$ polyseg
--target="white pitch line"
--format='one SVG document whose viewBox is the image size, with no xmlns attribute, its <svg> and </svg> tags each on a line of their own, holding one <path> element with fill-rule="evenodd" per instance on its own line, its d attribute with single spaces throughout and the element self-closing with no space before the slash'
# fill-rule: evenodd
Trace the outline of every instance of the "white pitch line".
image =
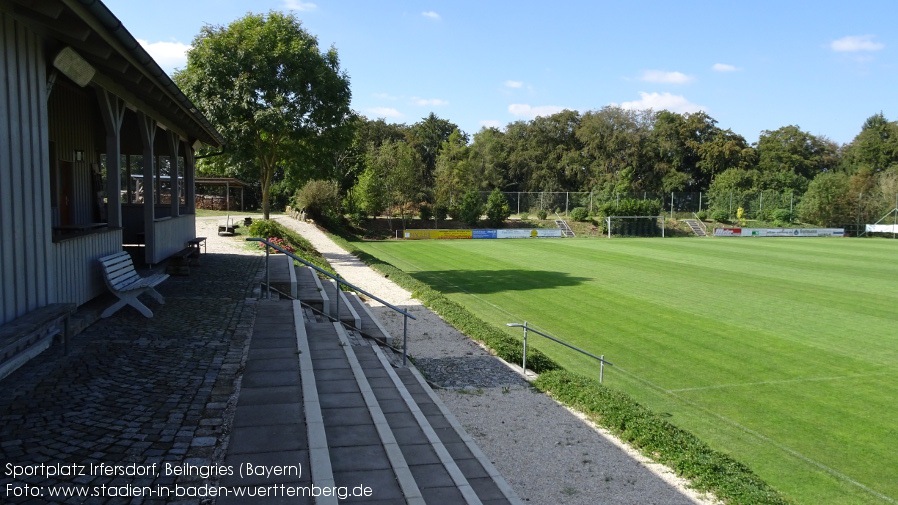
<svg viewBox="0 0 898 505">
<path fill-rule="evenodd" d="M 672 397 L 676 400 L 716 418 L 756 438 L 761 441 L 774 447 L 798 459 L 818 468 L 836 478 L 854 486 L 872 495 L 889 503 L 898 505 L 898 500 L 888 496 L 828 466 L 805 455 L 733 420 L 718 413 L 708 409 L 674 393 L 674 391 L 665 389 L 650 381 L 617 366 L 614 371 L 623 373 L 659 391 Z"/>
<path fill-rule="evenodd" d="M 806 382 L 833 381 L 849 379 L 862 378 L 894 374 L 894 372 L 882 372 L 878 373 L 839 376 L 789 379 L 756 382 L 725 384 L 708 386 L 685 388 L 671 389 L 665 390 L 669 393 L 691 392 L 696 391 L 742 387 L 747 387 L 771 385 Z"/>
</svg>

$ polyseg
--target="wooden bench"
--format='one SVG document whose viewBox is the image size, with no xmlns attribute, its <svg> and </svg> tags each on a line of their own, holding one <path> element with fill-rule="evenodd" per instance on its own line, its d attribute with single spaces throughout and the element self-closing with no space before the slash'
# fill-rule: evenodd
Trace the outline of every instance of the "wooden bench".
<svg viewBox="0 0 898 505">
<path fill-rule="evenodd" d="M 191 259 L 196 251 L 197 250 L 191 247 L 187 247 L 173 254 L 168 258 L 166 268 L 166 274 L 173 275 L 186 276 L 190 274 L 190 270 L 189 268 Z"/>
<path fill-rule="evenodd" d="M 154 315 L 151 310 L 138 300 L 138 296 L 144 293 L 148 294 L 161 304 L 164 304 L 164 299 L 154 288 L 170 276 L 166 274 L 155 274 L 142 278 L 135 270 L 130 256 L 125 250 L 115 254 L 103 257 L 99 259 L 103 269 L 105 281 L 111 292 L 120 299 L 101 314 L 102 318 L 109 317 L 125 305 L 131 305 L 146 317 L 150 318 Z"/>
<path fill-rule="evenodd" d="M 45 350 L 51 345 L 53 337 L 61 334 L 64 343 L 67 337 L 69 317 L 75 312 L 77 306 L 73 303 L 55 303 L 34 310 L 0 327 L 0 379 L 4 378 L 25 363 Z"/>
</svg>

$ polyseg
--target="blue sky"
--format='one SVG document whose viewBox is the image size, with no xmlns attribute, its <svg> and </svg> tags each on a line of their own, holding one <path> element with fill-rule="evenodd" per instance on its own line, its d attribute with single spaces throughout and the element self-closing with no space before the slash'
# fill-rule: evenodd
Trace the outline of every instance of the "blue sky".
<svg viewBox="0 0 898 505">
<path fill-rule="evenodd" d="M 550 114 L 566 108 L 583 112 L 609 105 L 681 112 L 705 111 L 723 127 L 756 142 L 761 131 L 792 125 L 842 144 L 852 140 L 867 117 L 882 111 L 889 120 L 898 120 L 898 32 L 894 28 L 898 6 L 893 0 L 728 2 L 724 1 L 541 1 L 456 0 L 452 2 L 297 0 L 156 0 L 152 2 L 105 0 L 106 4 L 164 68 L 170 72 L 187 64 L 183 53 L 204 24 L 225 25 L 249 12 L 293 11 L 323 47 L 335 46 L 351 82 L 353 109 L 372 119 L 381 117 L 390 122 L 413 124 L 432 112 L 472 135 L 484 126 L 505 127 L 509 122 Z"/>
</svg>

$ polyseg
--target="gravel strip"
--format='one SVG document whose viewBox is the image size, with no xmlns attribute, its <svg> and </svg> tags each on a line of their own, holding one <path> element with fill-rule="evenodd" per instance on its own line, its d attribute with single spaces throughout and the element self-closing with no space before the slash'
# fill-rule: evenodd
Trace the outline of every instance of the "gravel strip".
<svg viewBox="0 0 898 505">
<path fill-rule="evenodd" d="M 408 348 L 419 370 L 437 387 L 436 392 L 498 469 L 523 501 L 538 504 L 701 504 L 713 505 L 717 501 L 688 489 L 688 483 L 678 478 L 666 467 L 649 461 L 591 422 L 530 387 L 520 374 L 444 321 L 405 291 L 340 248 L 314 225 L 281 216 L 279 222 L 303 235 L 325 256 L 336 271 L 348 281 L 394 305 L 405 308 L 418 319 L 409 323 Z M 402 317 L 376 302 L 369 302 L 375 314 L 394 336 L 402 336 Z"/>
</svg>

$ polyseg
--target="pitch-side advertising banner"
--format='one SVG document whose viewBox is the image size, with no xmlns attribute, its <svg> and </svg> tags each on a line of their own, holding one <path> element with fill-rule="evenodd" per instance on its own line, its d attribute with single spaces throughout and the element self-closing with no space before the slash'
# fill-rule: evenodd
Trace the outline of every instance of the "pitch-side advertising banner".
<svg viewBox="0 0 898 505">
<path fill-rule="evenodd" d="M 844 228 L 714 228 L 714 236 L 761 237 L 843 237 L 845 234 Z"/>
<path fill-rule="evenodd" d="M 426 239 L 492 239 L 523 238 L 562 238 L 562 233 L 560 229 L 509 229 L 505 230 L 485 229 L 480 229 L 476 230 L 405 230 L 403 235 L 405 239 L 417 240 Z"/>
</svg>

